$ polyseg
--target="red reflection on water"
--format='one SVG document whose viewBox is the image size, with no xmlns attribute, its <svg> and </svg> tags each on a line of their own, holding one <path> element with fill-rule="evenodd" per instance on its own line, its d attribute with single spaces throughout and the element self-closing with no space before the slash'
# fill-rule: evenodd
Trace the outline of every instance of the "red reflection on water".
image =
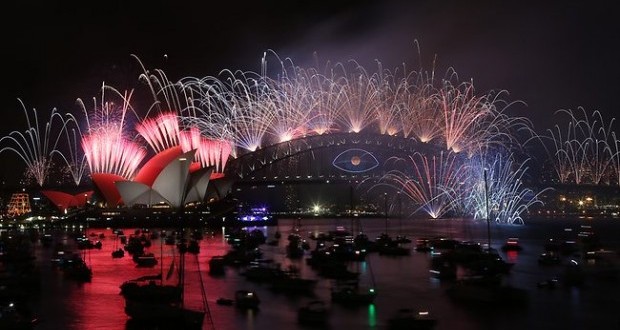
<svg viewBox="0 0 620 330">
<path fill-rule="evenodd" d="M 151 246 L 145 249 L 146 253 L 153 253 L 159 262 L 153 267 L 137 267 L 130 254 L 126 252 L 124 258 L 112 258 L 112 252 L 123 246 L 111 229 L 88 230 L 85 235 L 92 240 L 102 242 L 102 249 L 77 250 L 74 239 L 68 238 L 64 249 L 80 252 L 93 274 L 91 282 L 81 283 L 64 278 L 60 270 L 48 267 L 49 274 L 41 274 L 47 278 L 44 283 L 47 293 L 41 297 L 41 307 L 44 313 L 51 310 L 50 306 L 54 305 L 54 311 L 44 317 L 58 324 L 64 324 L 65 329 L 126 329 L 128 318 L 124 312 L 125 302 L 120 293 L 120 286 L 123 282 L 143 276 L 163 273 L 166 284 L 178 284 L 177 274 L 179 253 L 176 245 L 167 245 L 161 238 L 151 239 Z M 219 242 L 219 248 L 214 249 L 207 245 L 207 237 L 201 243 L 201 251 L 198 256 L 186 253 L 186 287 L 185 303 L 186 307 L 200 309 L 202 302 L 199 271 L 204 277 L 208 269 L 208 260 L 211 256 L 221 254 L 226 247 Z M 41 260 L 49 261 L 54 248 L 41 248 Z M 173 276 L 165 278 L 174 257 L 175 264 Z M 135 233 L 134 229 L 123 229 L 127 237 Z M 219 282 L 217 291 L 226 287 L 225 283 Z M 234 292 L 234 287 L 229 290 Z M 207 278 L 207 282 L 213 281 Z M 213 238 L 208 239 L 213 242 Z"/>
<path fill-rule="evenodd" d="M 514 250 L 510 250 L 506 251 L 508 262 L 512 263 L 516 263 L 518 259 L 518 251 Z"/>
</svg>

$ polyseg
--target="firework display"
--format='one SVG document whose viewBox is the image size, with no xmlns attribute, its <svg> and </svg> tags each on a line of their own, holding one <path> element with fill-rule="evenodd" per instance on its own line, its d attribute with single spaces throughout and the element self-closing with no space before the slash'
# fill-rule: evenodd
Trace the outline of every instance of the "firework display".
<svg viewBox="0 0 620 330">
<path fill-rule="evenodd" d="M 148 153 L 158 154 L 180 146 L 184 153 L 195 150 L 194 163 L 190 169 L 212 168 L 211 178 L 224 176 L 229 159 L 292 140 L 334 132 L 354 134 L 380 134 L 409 139 L 434 146 L 435 154 L 416 152 L 407 159 L 381 164 L 385 174 L 378 183 L 404 193 L 417 209 L 434 218 L 456 215 L 507 223 L 519 223 L 529 207 L 540 202 L 537 193 L 524 186 L 529 159 L 520 149 L 530 141 L 540 141 L 545 147 L 559 182 L 599 184 L 618 184 L 620 180 L 620 144 L 610 122 L 606 127 L 599 113 L 560 111 L 569 117 L 568 130 L 557 126 L 546 135 L 536 135 L 527 142 L 519 141 L 517 132 L 534 130 L 528 119 L 508 115 L 506 110 L 512 103 L 502 100 L 505 91 L 478 93 L 471 82 L 460 82 L 450 69 L 443 79 L 437 78 L 434 71 L 409 71 L 404 67 L 386 71 L 378 61 L 375 73 L 352 61 L 327 65 L 323 70 L 300 67 L 272 52 L 263 55 L 261 73 L 224 70 L 216 76 L 182 78 L 173 83 L 161 69 L 147 70 L 138 59 L 143 71 L 138 78 L 147 88 L 153 104 L 147 109 L 134 109 L 131 104 L 132 92 L 121 93 L 104 85 L 100 101 L 89 110 L 79 101 L 87 128 L 80 129 L 78 117 L 67 113 L 66 119 L 53 111 L 45 129 L 40 129 L 36 113 L 33 126 L 29 118 L 27 133 L 13 132 L 0 141 L 11 145 L 3 146 L 2 151 L 10 150 L 19 154 L 39 184 L 43 186 L 53 153 L 60 156 L 72 174 L 75 184 L 79 185 L 87 164 L 91 174 L 104 173 L 132 180 Z M 51 125 L 56 117 L 63 124 L 58 134 L 51 138 Z M 104 92 L 114 91 L 112 97 L 121 100 L 115 104 Z M 270 65 L 273 57 L 276 69 Z"/>
<path fill-rule="evenodd" d="M 616 184 L 620 184 L 620 174 L 618 165 L 620 161 L 620 143 L 613 129 L 614 118 L 606 125 L 599 110 L 589 114 L 584 108 L 580 108 L 576 111 L 568 110 L 558 110 L 558 114 L 569 118 L 566 127 L 557 124 L 553 129 L 549 129 L 546 134 L 534 135 L 534 140 L 543 145 L 558 182 L 564 184 L 569 183 L 578 184 Z"/>
<path fill-rule="evenodd" d="M 454 204 L 458 202 L 460 197 L 460 186 L 466 178 L 465 164 L 459 161 L 457 154 L 443 151 L 437 155 L 429 156 L 417 153 L 410 157 L 408 167 L 413 170 L 413 175 L 410 175 L 405 172 L 398 170 L 393 170 L 384 176 L 384 180 L 396 188 L 399 189 L 422 210 L 428 214 L 431 218 L 436 219 L 442 217 L 447 213 L 454 209 Z"/>
<path fill-rule="evenodd" d="M 83 110 L 87 119 L 88 127 L 85 134 L 82 137 L 82 145 L 91 173 L 103 173 L 114 174 L 127 179 L 132 178 L 136 170 L 144 158 L 146 154 L 145 150 L 138 144 L 128 138 L 125 131 L 126 117 L 130 106 L 129 102 L 132 95 L 126 93 L 122 99 L 122 105 L 119 106 L 113 102 L 105 102 L 103 96 L 99 107 L 94 107 L 94 111 L 88 112 L 82 102 Z M 88 115 L 92 116 L 92 119 L 88 120 Z"/>
<path fill-rule="evenodd" d="M 27 127 L 26 131 L 22 132 L 16 130 L 5 136 L 0 139 L 0 145 L 2 145 L 0 152 L 9 151 L 16 153 L 22 159 L 26 166 L 26 177 L 32 177 L 39 186 L 43 186 L 48 176 L 52 164 L 51 157 L 52 152 L 56 149 L 58 142 L 56 135 L 59 134 L 54 128 L 60 123 L 54 124 L 59 121 L 64 124 L 64 120 L 54 107 L 50 113 L 50 117 L 48 121 L 44 123 L 40 123 L 36 109 L 32 109 L 32 119 L 30 116 L 23 102 L 19 100 L 22 109 L 26 118 Z"/>
</svg>

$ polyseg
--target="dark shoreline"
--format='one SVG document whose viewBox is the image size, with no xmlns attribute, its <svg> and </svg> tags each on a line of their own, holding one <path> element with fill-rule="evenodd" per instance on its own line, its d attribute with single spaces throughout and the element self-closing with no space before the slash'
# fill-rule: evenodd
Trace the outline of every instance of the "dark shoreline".
<svg viewBox="0 0 620 330">
<path fill-rule="evenodd" d="M 362 216 L 353 218 L 343 216 L 337 217 L 285 215 L 281 215 L 264 221 L 245 222 L 230 218 L 218 219 L 211 217 L 207 219 L 200 217 L 164 217 L 160 218 L 144 217 L 100 219 L 88 219 L 81 217 L 77 217 L 52 221 L 46 220 L 40 220 L 30 221 L 5 219 L 0 221 L 0 229 L 25 227 L 26 228 L 48 227 L 55 228 L 77 227 L 96 228 L 211 228 L 211 229 L 224 227 L 229 228 L 236 228 L 258 226 L 278 226 L 278 219 L 297 219 L 303 222 L 309 222 L 326 218 L 340 219 L 344 221 L 352 221 L 358 219 L 374 219 L 383 221 L 386 217 L 380 216 Z M 620 221 L 620 217 L 608 215 L 556 215 L 552 216 L 536 215 L 524 219 L 524 225 L 531 221 L 558 221 L 579 219 L 585 221 L 616 220 Z M 433 220 L 420 218 L 421 221 L 440 221 L 465 220 L 463 218 L 437 219 Z M 389 217 L 388 221 L 396 221 L 400 218 Z M 511 224 L 498 224 L 502 226 Z M 479 220 L 482 224 L 485 220 Z M 519 223 L 514 225 L 521 226 Z"/>
</svg>

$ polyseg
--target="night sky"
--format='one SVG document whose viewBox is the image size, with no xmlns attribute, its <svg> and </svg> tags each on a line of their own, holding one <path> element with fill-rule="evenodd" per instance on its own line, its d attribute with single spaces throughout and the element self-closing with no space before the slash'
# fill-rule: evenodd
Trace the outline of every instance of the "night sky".
<svg viewBox="0 0 620 330">
<path fill-rule="evenodd" d="M 620 87 L 620 19 L 611 5 L 589 1 L 582 4 L 512 1 L 252 1 L 247 3 L 236 1 L 188 1 L 182 2 L 144 1 L 58 1 L 26 1 L 4 6 L 2 22 L 3 76 L 2 100 L 3 114 L 16 114 L 0 124 L 0 132 L 26 128 L 17 98 L 23 99 L 27 108 L 36 108 L 41 113 L 57 106 L 61 112 L 76 112 L 75 99 L 96 97 L 102 82 L 122 90 L 128 88 L 145 88 L 136 80 L 140 69 L 130 54 L 137 54 L 148 68 L 162 68 L 173 81 L 188 76 L 216 75 L 223 68 L 260 71 L 260 61 L 264 50 L 273 49 L 283 58 L 291 57 L 296 65 L 306 66 L 315 63 L 314 53 L 318 54 L 319 64 L 356 59 L 370 71 L 374 71 L 376 58 L 388 69 L 406 63 L 409 68 L 429 68 L 437 56 L 436 72 L 441 75 L 450 67 L 454 68 L 462 81 L 472 79 L 481 93 L 494 89 L 502 89 L 511 92 L 505 99 L 527 103 L 512 108 L 513 114 L 529 116 L 540 129 L 551 125 L 552 113 L 559 109 L 575 109 L 580 106 L 604 112 L 608 121 L 620 108 L 618 98 Z M 420 57 L 415 45 L 415 39 L 420 43 Z"/>
</svg>

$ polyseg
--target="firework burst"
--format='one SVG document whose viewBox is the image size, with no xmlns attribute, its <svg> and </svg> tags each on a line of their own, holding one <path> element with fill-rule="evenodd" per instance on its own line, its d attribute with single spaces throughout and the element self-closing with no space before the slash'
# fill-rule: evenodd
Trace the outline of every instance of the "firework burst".
<svg viewBox="0 0 620 330">
<path fill-rule="evenodd" d="M 65 144 L 64 143 L 65 150 L 56 149 L 52 151 L 51 155 L 56 155 L 60 157 L 66 165 L 66 169 L 69 173 L 75 185 L 79 186 L 86 171 L 87 165 L 86 155 L 84 154 L 80 145 L 82 137 L 83 136 L 77 120 L 72 114 L 66 114 L 66 120 L 64 120 L 63 127 L 61 134 L 64 138 Z"/>
<path fill-rule="evenodd" d="M 555 113 L 568 116 L 568 123 L 564 129 L 559 124 L 548 130 L 546 135 L 534 135 L 533 140 L 541 142 L 551 162 L 557 178 L 560 183 L 588 184 L 609 184 L 616 179 L 617 175 L 618 142 L 613 127 L 614 119 L 606 126 L 599 111 L 595 111 L 589 114 L 583 107 L 576 112 L 569 110 L 560 110 Z"/>
<path fill-rule="evenodd" d="M 459 201 L 459 192 L 464 181 L 463 173 L 465 173 L 462 163 L 457 160 L 458 157 L 453 152 L 445 152 L 441 151 L 438 156 L 429 156 L 417 153 L 410 157 L 407 162 L 407 170 L 393 170 L 388 172 L 381 180 L 383 183 L 394 187 L 400 191 L 433 219 L 441 218 L 449 212 L 453 210 L 453 206 Z"/>
<path fill-rule="evenodd" d="M 178 116 L 172 113 L 163 113 L 155 118 L 147 118 L 136 125 L 136 131 L 144 138 L 154 151 L 158 153 L 169 148 L 176 146 L 179 144 L 178 138 L 179 130 Z"/>
<path fill-rule="evenodd" d="M 55 108 L 50 112 L 50 116 L 48 121 L 44 123 L 40 122 L 38 116 L 36 109 L 32 109 L 32 119 L 23 102 L 18 99 L 26 119 L 28 128 L 25 132 L 13 131 L 0 139 L 0 145 L 4 145 L 0 152 L 9 151 L 16 153 L 22 159 L 26 166 L 26 175 L 33 177 L 39 186 L 43 185 L 49 173 L 51 165 L 51 155 L 56 148 L 58 143 L 59 133 L 54 130 L 54 121 L 64 122 L 61 115 L 57 112 Z"/>
<path fill-rule="evenodd" d="M 82 145 L 91 173 L 106 173 L 115 174 L 130 180 L 143 159 L 146 155 L 146 151 L 138 144 L 125 136 L 126 115 L 130 110 L 135 114 L 130 106 L 131 93 L 125 93 L 122 97 L 121 106 L 109 101 L 105 102 L 105 91 L 107 87 L 103 86 L 100 104 L 94 99 L 94 107 L 89 120 L 89 114 L 84 103 L 78 100 L 87 120 L 88 129 L 86 134 L 82 136 Z M 120 95 L 115 89 L 109 89 Z"/>
<path fill-rule="evenodd" d="M 446 80 L 442 89 L 438 92 L 437 99 L 438 104 L 443 117 L 443 136 L 445 140 L 446 148 L 455 152 L 466 150 L 471 142 L 471 137 L 476 135 L 473 129 L 478 121 L 491 114 L 490 106 L 484 97 L 477 96 L 472 83 L 463 83 L 455 86 Z"/>
<path fill-rule="evenodd" d="M 537 197 L 546 190 L 535 193 L 530 189 L 524 187 L 523 179 L 527 172 L 526 165 L 529 159 L 518 165 L 513 161 L 512 157 L 498 153 L 493 157 L 478 157 L 470 159 L 467 184 L 471 189 L 468 195 L 464 197 L 468 209 L 472 211 L 474 219 L 486 220 L 488 214 L 491 220 L 497 223 L 514 224 L 523 224 L 522 216 L 532 206 L 542 202 Z M 489 210 L 486 209 L 488 199 Z M 485 180 L 484 175 L 488 175 Z"/>
</svg>

